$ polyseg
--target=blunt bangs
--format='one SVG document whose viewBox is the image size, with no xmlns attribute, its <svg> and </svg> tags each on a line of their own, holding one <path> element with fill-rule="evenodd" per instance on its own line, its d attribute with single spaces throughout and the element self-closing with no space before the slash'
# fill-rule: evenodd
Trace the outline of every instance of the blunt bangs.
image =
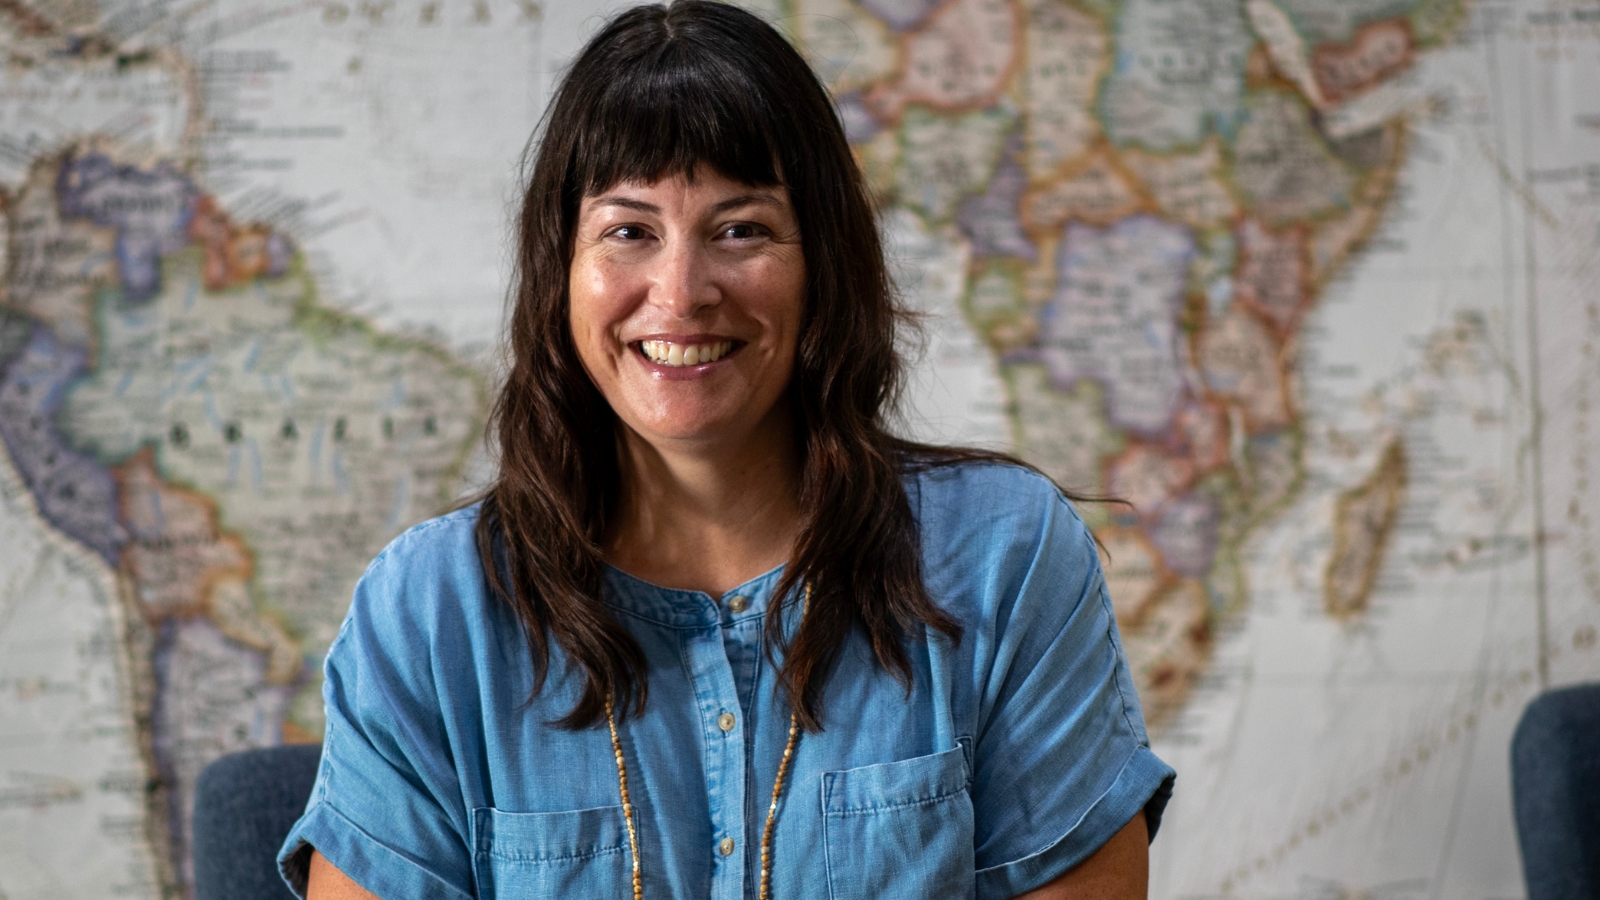
<svg viewBox="0 0 1600 900">
<path fill-rule="evenodd" d="M 707 166 L 729 179 L 754 186 L 783 185 L 784 162 L 780 148 L 797 144 L 792 123 L 779 114 L 774 81 L 793 73 L 778 73 L 747 34 L 719 34 L 714 22 L 702 22 L 665 28 L 666 40 L 643 45 L 644 41 L 597 42 L 602 59 L 584 60 L 584 68 L 604 76 L 583 87 L 595 93 L 585 98 L 571 97 L 584 108 L 574 131 L 563 190 L 570 202 L 626 182 L 650 182 L 680 174 L 692 180 L 697 166 Z"/>
</svg>

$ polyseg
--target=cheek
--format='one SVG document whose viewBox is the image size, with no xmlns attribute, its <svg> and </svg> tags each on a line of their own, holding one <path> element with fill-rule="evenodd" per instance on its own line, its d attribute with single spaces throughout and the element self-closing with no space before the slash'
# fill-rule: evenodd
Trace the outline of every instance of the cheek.
<svg viewBox="0 0 1600 900">
<path fill-rule="evenodd" d="M 742 297 L 748 314 L 753 318 L 759 320 L 767 333 L 791 342 L 796 339 L 804 301 L 805 282 L 803 266 L 796 260 L 784 258 L 763 259 L 761 264 L 732 274 L 730 281 L 736 295 Z"/>
<path fill-rule="evenodd" d="M 575 265 L 569 278 L 569 325 L 578 349 L 586 364 L 592 365 L 596 360 L 589 357 L 606 354 L 611 348 L 613 328 L 625 317 L 625 294 L 601 266 Z"/>
</svg>

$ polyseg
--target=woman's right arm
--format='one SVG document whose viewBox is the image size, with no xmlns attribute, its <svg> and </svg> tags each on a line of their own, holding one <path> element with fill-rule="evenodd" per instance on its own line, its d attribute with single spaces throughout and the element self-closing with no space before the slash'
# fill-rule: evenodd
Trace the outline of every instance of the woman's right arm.
<svg viewBox="0 0 1600 900">
<path fill-rule="evenodd" d="M 376 896 L 362 887 L 337 868 L 319 853 L 313 851 L 310 862 L 306 895 L 307 900 L 379 900 Z"/>
<path fill-rule="evenodd" d="M 289 833 L 279 854 L 280 870 L 296 895 L 319 898 L 436 896 L 442 900 L 470 900 L 475 896 L 468 843 L 469 803 L 452 761 L 453 719 L 441 706 L 441 696 L 471 696 L 476 687 L 469 661 L 474 637 L 458 581 L 468 577 L 453 570 L 454 559 L 475 559 L 469 523 L 457 517 L 425 523 L 395 541 L 368 569 L 356 587 L 348 616 L 329 649 L 324 666 L 323 696 L 326 721 L 322 760 L 305 812 Z M 469 729 L 463 752 L 470 752 L 476 729 Z"/>
</svg>

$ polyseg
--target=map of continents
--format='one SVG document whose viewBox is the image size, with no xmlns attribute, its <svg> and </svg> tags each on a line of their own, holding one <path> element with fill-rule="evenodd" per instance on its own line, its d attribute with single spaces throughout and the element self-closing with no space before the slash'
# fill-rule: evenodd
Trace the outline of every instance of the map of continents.
<svg viewBox="0 0 1600 900">
<path fill-rule="evenodd" d="M 1179 766 L 1182 785 L 1153 858 L 1156 896 L 1507 896 L 1519 893 L 1503 752 L 1517 710 L 1539 685 L 1595 676 L 1600 579 L 1589 529 L 1588 428 L 1600 235 L 1600 111 L 1572 89 L 1600 77 L 1600 8 L 1412 0 L 768 0 L 753 7 L 789 33 L 829 85 L 880 203 L 902 293 L 930 316 L 904 420 L 912 434 L 1013 448 L 1073 489 L 1129 501 L 1083 507 L 1106 551 L 1109 584 L 1158 752 Z M 320 662 L 365 563 L 397 532 L 447 506 L 486 471 L 478 452 L 504 285 L 503 234 L 520 154 L 556 74 L 604 12 L 579 3 L 401 2 L 174 8 L 144 3 L 0 4 L 0 206 L 4 211 L 0 358 L 0 897 L 185 894 L 189 804 L 199 768 L 234 748 L 318 738 Z"/>
</svg>

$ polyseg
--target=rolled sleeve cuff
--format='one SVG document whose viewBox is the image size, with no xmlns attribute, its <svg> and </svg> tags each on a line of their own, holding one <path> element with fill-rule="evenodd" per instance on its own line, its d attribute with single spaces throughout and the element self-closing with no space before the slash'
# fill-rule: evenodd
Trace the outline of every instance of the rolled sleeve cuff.
<svg viewBox="0 0 1600 900">
<path fill-rule="evenodd" d="M 299 898 L 305 899 L 311 854 L 314 848 L 343 873 L 368 891 L 386 900 L 473 900 L 470 896 L 451 886 L 421 864 L 383 844 L 324 800 L 313 804 L 290 832 L 278 856 L 279 871 L 290 889 Z"/>
<path fill-rule="evenodd" d="M 976 900 L 1007 900 L 1047 884 L 1090 856 L 1126 825 L 1142 810 L 1145 815 L 1151 840 L 1155 835 L 1175 781 L 1175 771 L 1145 747 L 1140 745 L 1129 758 L 1108 789 L 1097 798 L 1074 825 L 1052 844 L 1029 856 L 976 871 Z"/>
</svg>

